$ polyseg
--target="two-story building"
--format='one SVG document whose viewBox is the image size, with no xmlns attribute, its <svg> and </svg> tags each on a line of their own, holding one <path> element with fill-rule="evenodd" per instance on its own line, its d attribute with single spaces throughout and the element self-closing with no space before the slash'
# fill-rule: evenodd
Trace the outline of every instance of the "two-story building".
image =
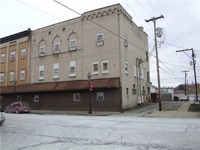
<svg viewBox="0 0 200 150">
<path fill-rule="evenodd" d="M 142 27 L 138 27 L 132 20 L 132 18 L 120 4 L 113 5 L 84 13 L 79 17 L 55 24 L 32 31 L 31 40 L 30 73 L 30 84 L 18 86 L 17 90 L 20 95 L 23 95 L 24 100 L 28 102 L 32 109 L 76 110 L 88 110 L 89 90 L 88 74 L 91 74 L 91 79 L 93 86 L 93 91 L 91 92 L 92 106 L 93 110 L 100 111 L 120 111 L 133 107 L 139 103 L 144 103 L 150 94 L 150 84 L 148 54 L 148 38 Z"/>
</svg>

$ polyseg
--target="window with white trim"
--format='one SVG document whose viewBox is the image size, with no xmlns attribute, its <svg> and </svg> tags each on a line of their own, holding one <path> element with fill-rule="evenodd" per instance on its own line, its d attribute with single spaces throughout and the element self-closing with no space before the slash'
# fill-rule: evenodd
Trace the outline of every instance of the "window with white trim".
<svg viewBox="0 0 200 150">
<path fill-rule="evenodd" d="M 11 51 L 10 54 L 10 61 L 14 61 L 15 59 L 15 51 Z"/>
<path fill-rule="evenodd" d="M 75 77 L 76 75 L 76 61 L 74 60 L 72 61 L 70 61 L 69 64 L 69 76 L 71 77 Z"/>
<path fill-rule="evenodd" d="M 103 33 L 98 33 L 96 36 L 96 42 L 97 46 L 103 45 L 104 43 Z"/>
<path fill-rule="evenodd" d="M 124 46 L 127 47 L 128 47 L 128 44 L 127 35 L 124 35 Z"/>
<path fill-rule="evenodd" d="M 17 101 L 21 101 L 22 100 L 22 96 L 21 95 L 17 95 Z"/>
<path fill-rule="evenodd" d="M 128 63 L 129 62 L 125 61 L 125 74 L 128 75 Z"/>
<path fill-rule="evenodd" d="M 92 65 L 93 69 L 92 67 L 93 73 L 94 74 L 99 74 L 99 62 L 94 62 Z"/>
<path fill-rule="evenodd" d="M 44 56 L 45 54 L 45 46 L 41 46 L 39 49 L 39 56 Z"/>
<path fill-rule="evenodd" d="M 21 49 L 21 59 L 25 59 L 26 57 L 26 49 Z"/>
<path fill-rule="evenodd" d="M 20 71 L 20 80 L 25 80 L 25 70 L 24 69 Z"/>
<path fill-rule="evenodd" d="M 9 81 L 13 82 L 14 80 L 14 72 L 10 72 L 10 76 Z"/>
<path fill-rule="evenodd" d="M 55 54 L 60 52 L 60 43 L 55 43 L 54 46 L 54 52 Z"/>
<path fill-rule="evenodd" d="M 108 73 L 109 71 L 109 66 L 108 61 L 102 61 L 102 73 L 105 74 L 103 73 Z"/>
<path fill-rule="evenodd" d="M 80 93 L 73 93 L 73 101 L 80 101 Z"/>
<path fill-rule="evenodd" d="M 2 53 L 1 56 L 1 63 L 4 63 L 5 61 L 5 53 Z"/>
<path fill-rule="evenodd" d="M 77 40 L 75 39 L 71 39 L 73 40 L 69 40 L 69 50 L 72 51 L 77 49 Z"/>
<path fill-rule="evenodd" d="M 39 80 L 44 80 L 44 65 L 40 65 L 42 66 L 39 66 Z"/>
<path fill-rule="evenodd" d="M 4 73 L 2 73 L 4 72 L 0 73 L 0 83 L 3 83 L 4 81 Z"/>
<path fill-rule="evenodd" d="M 129 88 L 126 88 L 126 95 L 129 95 Z"/>
<path fill-rule="evenodd" d="M 34 95 L 34 102 L 39 102 L 39 95 Z"/>
<path fill-rule="evenodd" d="M 97 101 L 104 101 L 104 92 L 97 92 Z"/>
<path fill-rule="evenodd" d="M 55 63 L 53 67 L 53 78 L 59 78 L 59 63 Z"/>
</svg>

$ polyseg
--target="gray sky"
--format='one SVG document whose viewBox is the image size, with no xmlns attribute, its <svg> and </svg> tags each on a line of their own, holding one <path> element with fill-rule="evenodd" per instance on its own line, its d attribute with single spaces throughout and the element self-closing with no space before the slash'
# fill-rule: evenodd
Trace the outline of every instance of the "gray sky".
<svg viewBox="0 0 200 150">
<path fill-rule="evenodd" d="M 182 52 L 177 53 L 176 50 L 193 48 L 196 55 L 197 80 L 200 82 L 200 0 L 57 0 L 67 6 L 82 14 L 87 11 L 114 4 L 119 3 L 123 6 L 132 17 L 134 22 L 139 26 L 143 26 L 145 31 L 149 37 L 149 53 L 153 49 L 154 43 L 153 22 L 146 23 L 144 19 L 149 19 L 156 16 L 164 15 L 164 19 L 159 19 L 157 22 L 157 27 L 164 28 L 165 38 L 159 39 L 157 40 L 164 40 L 164 42 L 159 49 L 160 70 L 161 86 L 176 86 L 184 82 L 184 73 L 181 71 L 189 71 L 187 77 L 188 83 L 194 82 L 194 75 L 193 68 L 189 63 L 192 59 L 188 57 L 191 56 L 191 51 L 186 52 L 186 54 Z M 0 37 L 7 36 L 31 28 L 32 30 L 76 17 L 78 17 L 78 15 L 58 4 L 52 0 L 0 0 Z M 150 58 L 151 78 L 152 83 L 157 86 L 157 77 L 156 68 L 155 49 L 153 54 Z"/>
</svg>

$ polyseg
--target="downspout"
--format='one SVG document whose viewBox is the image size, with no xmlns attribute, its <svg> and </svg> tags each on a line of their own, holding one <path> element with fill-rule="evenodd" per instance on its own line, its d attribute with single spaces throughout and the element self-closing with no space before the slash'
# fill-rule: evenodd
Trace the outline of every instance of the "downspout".
<svg viewBox="0 0 200 150">
<path fill-rule="evenodd" d="M 122 84 L 122 72 L 121 59 L 122 55 L 121 57 L 121 40 L 120 36 L 121 38 L 120 29 L 120 12 L 118 9 L 118 34 L 119 38 L 118 36 L 119 42 L 119 69 L 120 83 L 120 112 L 124 111 L 123 110 L 123 105 L 122 107 L 123 103 L 122 100 L 123 102 L 123 95 L 122 91 L 123 93 Z"/>
<path fill-rule="evenodd" d="M 139 58 L 136 58 L 136 72 L 137 86 L 137 104 L 138 102 L 139 91 L 138 88 L 139 90 L 138 81 L 138 67 L 137 69 L 138 65 L 138 62 Z"/>
<path fill-rule="evenodd" d="M 27 83 L 30 84 L 30 81 L 31 77 L 30 79 L 31 69 L 31 49 L 32 51 L 31 47 L 32 43 L 31 45 L 32 41 L 32 37 L 31 39 L 32 35 L 32 31 L 30 29 L 30 34 L 28 38 L 30 39 L 28 40 L 29 42 L 28 41 L 29 47 L 28 45 L 29 50 L 28 61 L 28 70 L 27 68 L 28 76 Z"/>
</svg>

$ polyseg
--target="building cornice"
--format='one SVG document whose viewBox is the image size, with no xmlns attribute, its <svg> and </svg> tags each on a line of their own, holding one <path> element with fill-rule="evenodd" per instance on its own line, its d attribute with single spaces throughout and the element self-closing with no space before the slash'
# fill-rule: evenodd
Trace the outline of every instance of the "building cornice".
<svg viewBox="0 0 200 150">
<path fill-rule="evenodd" d="M 83 21 L 86 20 L 88 20 L 102 17 L 107 16 L 111 14 L 117 13 L 115 14 L 121 15 L 129 21 L 132 22 L 132 18 L 120 4 L 117 4 L 109 6 L 94 10 L 86 12 L 81 15 Z"/>
<path fill-rule="evenodd" d="M 0 44 L 6 43 L 9 42 L 22 38 L 29 36 L 31 36 L 31 29 L 29 28 L 30 29 L 20 32 L 19 32 L 15 34 L 10 35 L 2 38 L 0 38 Z"/>
</svg>

